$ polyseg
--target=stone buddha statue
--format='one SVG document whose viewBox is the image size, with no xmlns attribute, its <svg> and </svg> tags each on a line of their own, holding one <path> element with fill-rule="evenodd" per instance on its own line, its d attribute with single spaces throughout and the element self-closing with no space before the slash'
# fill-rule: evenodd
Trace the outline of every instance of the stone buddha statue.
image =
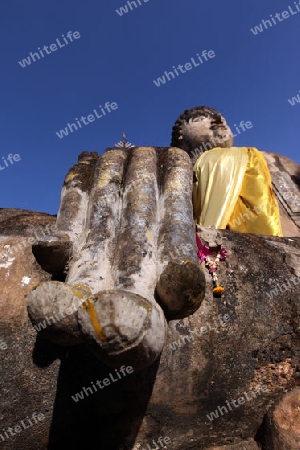
<svg viewBox="0 0 300 450">
<path fill-rule="evenodd" d="M 205 295 L 206 280 L 203 266 L 199 264 L 195 224 L 261 234 L 281 236 L 281 222 L 275 192 L 282 205 L 284 201 L 292 210 L 289 220 L 298 231 L 297 221 L 299 193 L 289 197 L 289 181 L 285 174 L 271 161 L 269 170 L 263 153 L 253 148 L 233 147 L 233 135 L 224 118 L 215 110 L 202 106 L 183 113 L 173 126 L 172 147 L 127 147 L 125 140 L 120 147 L 107 149 L 101 156 L 94 152 L 83 152 L 65 177 L 56 224 L 57 232 L 52 236 L 41 240 L 33 246 L 33 252 L 39 265 L 52 275 L 52 279 L 39 284 L 28 296 L 28 311 L 30 319 L 41 337 L 62 346 L 84 345 L 104 364 L 116 369 L 128 363 L 137 372 L 158 360 L 166 341 L 168 322 L 193 315 L 201 305 Z M 221 244 L 215 237 L 207 236 L 207 243 L 211 249 Z M 272 185 L 270 173 L 276 186 L 282 186 L 280 196 Z M 215 235 L 216 230 L 205 228 L 207 235 Z M 192 160 L 194 164 L 194 184 Z M 206 242 L 205 235 L 200 236 Z"/>
<path fill-rule="evenodd" d="M 251 147 L 233 147 L 233 135 L 225 119 L 218 111 L 205 106 L 201 106 L 186 111 L 178 118 L 173 128 L 171 146 L 180 148 L 187 152 L 191 158 L 194 168 L 193 205 L 195 222 L 200 225 L 266 235 L 281 236 L 285 235 L 294 236 L 299 235 L 300 196 L 298 187 L 284 168 L 276 166 L 271 154 L 263 152 Z"/>
</svg>

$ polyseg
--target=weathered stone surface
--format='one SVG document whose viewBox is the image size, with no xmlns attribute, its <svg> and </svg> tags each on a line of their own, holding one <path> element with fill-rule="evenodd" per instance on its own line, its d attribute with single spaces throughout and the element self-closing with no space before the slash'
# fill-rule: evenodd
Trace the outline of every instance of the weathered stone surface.
<svg viewBox="0 0 300 450">
<path fill-rule="evenodd" d="M 166 339 L 166 324 L 164 315 L 160 307 L 153 301 L 149 301 L 141 296 L 131 292 L 119 290 L 111 291 L 107 290 L 90 297 L 85 307 L 78 310 L 78 322 L 84 338 L 91 344 L 90 348 L 99 359 L 111 367 L 118 368 L 122 365 L 129 365 L 136 370 L 141 370 L 155 361 L 160 355 Z M 94 323 L 96 316 L 101 327 Z"/>
<path fill-rule="evenodd" d="M 222 236 L 220 232 L 216 229 L 215 228 L 205 227 L 197 225 L 196 227 L 197 231 L 201 237 L 201 241 L 203 245 L 207 246 L 211 249 L 219 248 L 221 246 L 222 242 Z"/>
<path fill-rule="evenodd" d="M 11 294 L 2 298 L 0 329 L 0 337 L 8 346 L 6 350 L 0 350 L 1 363 L 0 368 L 1 397 L 0 430 L 7 430 L 35 412 L 46 414 L 43 421 L 0 443 L 3 450 L 46 450 L 72 448 L 94 449 L 96 444 L 106 450 L 142 450 L 162 436 L 168 436 L 172 441 L 166 446 L 168 450 L 206 450 L 214 447 L 231 450 L 255 449 L 254 439 L 260 439 L 264 432 L 266 412 L 287 392 L 300 385 L 300 309 L 298 287 L 290 279 L 295 276 L 300 277 L 290 256 L 300 259 L 300 238 L 278 238 L 241 234 L 227 230 L 220 231 L 224 245 L 228 250 L 227 260 L 221 263 L 217 276 L 227 290 L 221 300 L 212 297 L 210 276 L 206 271 L 207 285 L 206 297 L 199 309 L 189 318 L 169 322 L 167 342 L 159 362 L 138 373 L 133 373 L 93 393 L 89 392 L 76 402 L 71 397 L 112 374 L 114 370 L 100 363 L 85 345 L 63 348 L 50 344 L 39 338 L 26 315 L 26 296 L 31 288 L 52 277 L 37 265 L 31 252 L 31 245 L 24 246 L 22 252 L 17 252 L 15 262 L 18 271 L 12 271 L 13 264 L 3 270 L 0 282 L 0 290 L 7 289 Z M 264 385 L 269 389 L 236 408 L 230 403 L 232 409 L 210 422 L 207 415 L 230 402 L 252 392 L 257 385 Z M 21 286 L 20 279 L 31 275 L 31 284 Z M 280 290 L 290 280 L 292 288 Z M 268 295 L 277 285 L 278 295 Z M 12 244 L 20 238 L 6 237 Z M 13 322 L 14 313 L 19 320 Z M 19 305 L 12 312 L 12 305 Z"/>
<path fill-rule="evenodd" d="M 28 297 L 28 314 L 36 330 L 40 332 L 41 337 L 54 343 L 67 346 L 74 345 L 84 342 L 78 326 L 77 315 L 79 309 L 87 297 L 91 295 L 91 291 L 88 287 L 79 285 L 71 286 L 58 281 L 48 281 L 41 284 L 31 291 Z"/>
<path fill-rule="evenodd" d="M 24 307 L 27 301 L 27 297 L 32 288 L 40 281 L 50 279 L 50 274 L 44 272 L 36 262 L 31 250 L 31 246 L 39 240 L 52 234 L 55 224 L 56 218 L 47 214 L 38 213 L 30 211 L 11 209 L 0 209 L 0 295 L 1 321 L 16 326 L 27 323 L 28 319 L 27 313 Z"/>
<path fill-rule="evenodd" d="M 66 281 L 70 284 L 80 283 L 89 286 L 94 294 L 103 290 L 126 290 L 142 296 L 150 301 L 157 286 L 158 300 L 167 318 L 182 318 L 192 313 L 200 306 L 204 293 L 204 276 L 198 265 L 196 250 L 191 201 L 192 181 L 192 167 L 188 154 L 177 148 L 163 148 L 142 147 L 130 149 L 109 149 L 98 159 L 83 155 L 66 177 L 62 192 L 60 209 L 58 215 L 57 228 L 63 232 L 67 232 L 74 245 L 72 258 Z M 190 271 L 193 275 L 188 294 L 185 280 L 185 274 Z M 177 271 L 179 282 L 174 285 L 169 275 L 170 271 Z M 159 278 L 163 279 L 167 290 L 162 288 Z M 173 249 L 177 247 L 179 251 L 174 259 Z M 176 297 L 176 301 L 170 302 L 170 297 Z"/>
<path fill-rule="evenodd" d="M 45 213 L 35 212 L 29 210 L 25 210 L 12 208 L 0 208 L 0 234 L 10 236 L 15 235 L 35 237 L 37 240 L 46 235 L 53 234 L 53 230 L 55 229 L 56 217 Z"/>
<path fill-rule="evenodd" d="M 281 218 L 284 236 L 300 236 L 300 166 L 290 159 L 284 156 L 269 152 L 263 152 L 265 158 L 268 164 L 275 192 L 280 208 Z"/>
<path fill-rule="evenodd" d="M 223 446 L 211 447 L 204 450 L 259 450 L 258 444 L 255 441 L 251 440 L 249 441 L 244 441 L 237 444 Z"/>
<path fill-rule="evenodd" d="M 36 333 L 28 319 L 26 305 L 29 292 L 39 283 L 50 279 L 52 275 L 42 270 L 37 263 L 32 253 L 32 245 L 39 240 L 53 232 L 56 218 L 47 214 L 38 213 L 30 211 L 11 209 L 0 209 L 0 227 L 2 235 L 0 239 L 0 374 L 0 390 L 1 394 L 0 409 L 0 435 L 9 427 L 19 425 L 22 420 L 36 412 L 44 413 L 47 418 L 34 427 L 26 429 L 20 434 L 13 431 L 14 437 L 7 431 L 9 438 L 3 442 L 0 436 L 0 444 L 2 448 L 12 450 L 16 449 L 25 450 L 29 448 L 46 448 L 49 437 L 51 417 L 54 404 L 57 375 L 59 368 L 59 361 L 52 360 L 52 373 L 44 373 L 33 361 L 32 355 L 35 345 Z M 48 351 L 46 359 L 51 357 Z M 40 363 L 44 365 L 41 358 Z"/>
<path fill-rule="evenodd" d="M 78 345 L 84 340 L 93 347 L 95 353 L 103 362 L 114 368 L 126 362 L 137 370 L 152 364 L 162 351 L 166 334 L 166 319 L 182 318 L 194 313 L 199 307 L 204 297 L 205 277 L 197 257 L 194 225 L 192 211 L 192 168 L 189 156 L 178 148 L 139 147 L 130 149 L 109 149 L 100 157 L 84 153 L 80 155 L 78 163 L 71 169 L 65 178 L 57 220 L 57 233 L 63 237 L 39 243 L 32 248 L 37 260 L 44 270 L 56 274 L 66 273 L 66 279 L 69 289 L 57 282 L 44 283 L 28 298 L 28 310 L 34 325 L 49 319 L 49 314 L 54 314 L 70 295 L 75 306 L 76 299 L 71 290 L 78 285 L 88 286 L 90 293 L 85 299 L 87 308 L 78 304 L 78 323 L 76 328 L 77 315 L 71 316 L 42 330 L 43 337 L 65 345 L 77 344 L 73 338 L 78 337 Z M 173 250 L 176 246 L 178 252 L 174 257 Z"/>
<path fill-rule="evenodd" d="M 300 387 L 286 394 L 272 410 L 268 412 L 265 422 L 265 428 L 266 430 L 263 441 L 265 450 L 291 450 L 300 449 Z"/>
</svg>

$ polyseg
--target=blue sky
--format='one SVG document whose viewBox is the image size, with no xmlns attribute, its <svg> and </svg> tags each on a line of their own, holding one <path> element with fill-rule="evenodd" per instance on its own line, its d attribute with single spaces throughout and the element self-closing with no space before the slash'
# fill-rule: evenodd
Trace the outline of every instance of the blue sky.
<svg viewBox="0 0 300 450">
<path fill-rule="evenodd" d="M 0 171 L 0 207 L 23 208 L 56 214 L 59 206 L 60 193 L 65 175 L 83 150 L 96 151 L 100 154 L 120 140 L 124 130 L 129 140 L 137 146 L 169 146 L 173 123 L 184 110 L 201 105 L 210 106 L 222 112 L 232 129 L 242 121 L 252 121 L 253 127 L 237 136 L 234 144 L 238 146 L 251 146 L 285 155 L 299 163 L 300 104 L 292 105 L 287 101 L 300 92 L 300 60 L 299 55 L 300 17 L 293 0 L 271 0 L 244 2 L 236 0 L 158 0 L 139 0 L 141 5 L 120 16 L 115 10 L 127 4 L 125 0 L 29 0 L 0 0 L 1 94 L 0 147 L 0 165 L 6 168 Z M 167 71 L 196 59 L 203 50 L 214 51 L 216 56 L 158 87 L 152 82 Z M 95 108 L 100 116 L 100 107 L 107 102 L 117 102 L 118 108 L 60 139 L 56 133 L 78 118 L 92 114 Z M 288 10 L 289 5 L 295 13 L 271 26 L 255 35 L 249 30 L 274 15 Z M 24 67 L 17 63 L 47 45 L 49 53 Z M 62 35 L 66 36 L 69 31 L 78 32 L 80 37 L 65 45 Z M 7 158 L 9 154 L 19 154 L 21 159 L 11 164 Z M 57 49 L 51 52 L 49 46 L 56 43 Z"/>
</svg>

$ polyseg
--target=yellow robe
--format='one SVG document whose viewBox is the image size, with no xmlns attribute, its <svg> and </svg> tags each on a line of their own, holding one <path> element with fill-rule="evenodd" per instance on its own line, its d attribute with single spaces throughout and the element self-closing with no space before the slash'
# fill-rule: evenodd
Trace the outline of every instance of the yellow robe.
<svg viewBox="0 0 300 450">
<path fill-rule="evenodd" d="M 213 226 L 219 229 L 228 228 L 235 231 L 265 235 L 282 236 L 279 208 L 273 191 L 271 178 L 266 161 L 261 152 L 255 148 L 241 147 L 222 148 L 218 147 L 201 154 L 194 167 L 194 172 L 197 180 L 193 186 L 193 196 L 194 218 L 196 223 L 203 226 Z"/>
</svg>

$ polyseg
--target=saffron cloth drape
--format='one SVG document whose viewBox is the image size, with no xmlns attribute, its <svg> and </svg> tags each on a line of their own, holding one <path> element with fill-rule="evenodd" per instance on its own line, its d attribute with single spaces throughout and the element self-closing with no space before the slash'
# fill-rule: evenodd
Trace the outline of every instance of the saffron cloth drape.
<svg viewBox="0 0 300 450">
<path fill-rule="evenodd" d="M 218 147 L 203 153 L 194 164 L 194 172 L 197 180 L 193 186 L 193 199 L 194 219 L 197 224 L 204 226 L 213 226 L 219 229 L 229 228 L 236 231 L 267 235 L 282 236 L 279 208 L 272 187 L 272 182 L 266 161 L 261 152 L 255 148 L 250 147 L 240 147 L 222 148 Z"/>
</svg>

